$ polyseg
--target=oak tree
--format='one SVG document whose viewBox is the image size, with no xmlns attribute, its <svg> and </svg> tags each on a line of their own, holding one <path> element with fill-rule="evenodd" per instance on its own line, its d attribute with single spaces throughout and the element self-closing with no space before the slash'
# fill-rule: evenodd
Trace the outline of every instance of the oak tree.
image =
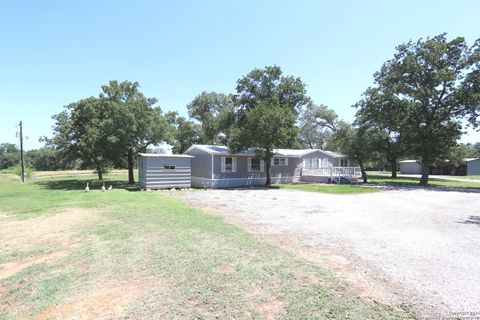
<svg viewBox="0 0 480 320">
<path fill-rule="evenodd" d="M 265 161 L 266 178 L 266 185 L 271 185 L 271 160 L 274 148 L 285 148 L 297 146 L 298 129 L 295 124 L 299 111 L 311 101 L 306 94 L 305 86 L 301 80 L 292 76 L 284 76 L 279 66 L 268 66 L 263 69 L 255 69 L 237 81 L 236 93 L 234 97 L 235 109 L 235 121 L 232 127 L 230 139 L 228 145 L 233 153 L 255 146 L 257 156 Z"/>
</svg>

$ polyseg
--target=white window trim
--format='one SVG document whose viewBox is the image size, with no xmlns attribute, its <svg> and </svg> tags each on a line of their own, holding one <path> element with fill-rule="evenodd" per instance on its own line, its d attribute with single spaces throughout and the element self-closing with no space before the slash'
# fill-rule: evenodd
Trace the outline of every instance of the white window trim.
<svg viewBox="0 0 480 320">
<path fill-rule="evenodd" d="M 250 173 L 255 172 L 264 172 L 264 160 L 260 160 L 260 171 L 252 171 L 252 157 L 248 157 L 247 162 L 247 171 Z"/>
<path fill-rule="evenodd" d="M 274 166 L 288 166 L 288 157 L 272 157 L 271 160 L 271 165 Z M 284 164 L 276 164 L 274 163 L 274 159 L 284 159 Z M 280 160 L 279 161 L 280 163 Z"/>
<path fill-rule="evenodd" d="M 221 173 L 235 173 L 237 168 L 237 158 L 235 157 L 221 157 Z M 226 171 L 226 167 L 225 169 L 226 163 L 226 158 L 232 158 L 232 170 L 230 171 Z"/>
</svg>

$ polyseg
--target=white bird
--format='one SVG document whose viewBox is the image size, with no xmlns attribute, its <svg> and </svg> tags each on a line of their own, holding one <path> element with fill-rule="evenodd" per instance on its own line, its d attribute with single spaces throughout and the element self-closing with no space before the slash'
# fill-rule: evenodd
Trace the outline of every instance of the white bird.
<svg viewBox="0 0 480 320">
<path fill-rule="evenodd" d="M 85 188 L 85 192 L 89 192 L 90 188 L 89 189 L 89 184 L 88 181 Z"/>
<path fill-rule="evenodd" d="M 105 184 L 104 182 L 101 188 L 101 189 L 103 193 L 106 189 Z"/>
<path fill-rule="evenodd" d="M 112 190 L 113 189 L 113 185 L 110 185 L 108 188 L 108 190 Z"/>
</svg>

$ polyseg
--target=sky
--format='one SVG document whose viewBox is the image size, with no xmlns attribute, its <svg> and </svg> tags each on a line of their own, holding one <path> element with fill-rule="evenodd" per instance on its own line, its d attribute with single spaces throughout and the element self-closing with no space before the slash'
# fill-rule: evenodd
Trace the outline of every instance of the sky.
<svg viewBox="0 0 480 320">
<path fill-rule="evenodd" d="M 0 142 L 17 143 L 16 133 L 18 121 L 24 121 L 25 149 L 40 148 L 39 136 L 52 136 L 53 115 L 62 111 L 64 106 L 86 97 L 99 95 L 100 87 L 110 80 L 126 80 L 139 82 L 143 93 L 149 97 L 156 97 L 163 111 L 176 111 L 187 117 L 186 104 L 203 91 L 233 93 L 238 79 L 253 69 L 275 64 L 281 67 L 285 75 L 299 76 L 306 85 L 309 96 L 318 104 L 324 104 L 335 110 L 342 119 L 353 121 L 355 110 L 352 105 L 359 100 L 367 87 L 373 85 L 373 73 L 378 70 L 384 61 L 392 58 L 397 45 L 421 38 L 432 37 L 445 31 L 450 39 L 459 36 L 465 37 L 470 46 L 480 35 L 480 0 L 455 1 L 431 0 L 415 1 L 285 1 L 281 0 L 231 1 L 32 1 L 0 1 Z M 480 133 L 470 129 L 461 142 L 480 142 Z"/>
</svg>

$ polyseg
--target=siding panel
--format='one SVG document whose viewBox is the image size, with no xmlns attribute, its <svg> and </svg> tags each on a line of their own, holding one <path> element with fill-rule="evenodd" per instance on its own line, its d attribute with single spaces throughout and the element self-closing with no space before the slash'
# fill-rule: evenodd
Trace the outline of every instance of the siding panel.
<svg viewBox="0 0 480 320">
<path fill-rule="evenodd" d="M 467 170 L 466 175 L 480 175 L 480 159 L 475 159 L 477 160 L 472 160 L 467 162 Z"/>
<path fill-rule="evenodd" d="M 212 156 L 208 153 L 202 150 L 198 149 L 194 149 L 184 153 L 195 157 L 191 159 L 191 171 L 192 176 L 206 178 L 212 178 Z"/>
<path fill-rule="evenodd" d="M 153 156 L 155 155 L 150 155 L 144 156 L 140 155 L 139 160 L 139 170 L 140 178 L 139 176 L 140 187 L 150 189 L 175 188 L 187 188 L 191 187 L 191 159 L 193 158 L 174 156 L 170 157 L 163 155 Z M 165 169 L 164 166 L 175 166 L 175 169 Z"/>
</svg>

